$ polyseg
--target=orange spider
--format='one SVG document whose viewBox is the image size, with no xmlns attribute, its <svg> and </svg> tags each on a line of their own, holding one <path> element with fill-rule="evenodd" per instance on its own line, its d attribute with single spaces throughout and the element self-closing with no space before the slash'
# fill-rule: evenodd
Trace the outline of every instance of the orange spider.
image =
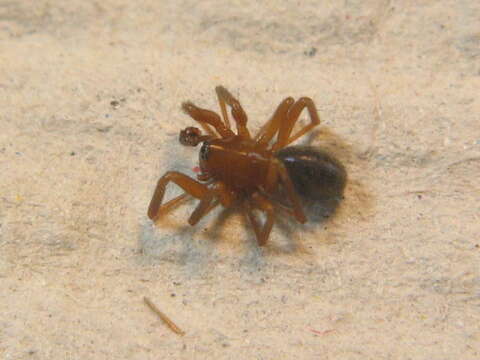
<svg viewBox="0 0 480 360">
<path fill-rule="evenodd" d="M 321 123 L 314 103 L 309 97 L 302 97 L 296 101 L 290 96 L 282 101 L 271 118 L 253 138 L 247 127 L 247 116 L 239 102 L 223 86 L 217 86 L 216 91 L 224 120 L 215 112 L 200 108 L 189 102 L 183 103 L 182 109 L 201 125 L 206 134 L 202 135 L 198 128 L 188 127 L 180 132 L 179 140 L 182 145 L 193 146 L 203 143 L 200 150 L 199 159 L 200 172 L 197 176 L 198 181 L 180 172 L 169 171 L 159 179 L 148 209 L 148 217 L 154 221 L 189 195 L 201 200 L 188 220 L 190 225 L 194 225 L 211 210 L 220 204 L 227 208 L 238 205 L 242 207 L 251 223 L 259 245 L 264 246 L 268 239 L 275 220 L 276 207 L 284 210 L 302 224 L 307 221 L 301 202 L 302 197 L 313 201 L 338 200 L 342 199 L 347 177 L 344 166 L 332 156 L 317 148 L 308 146 L 287 146 Z M 183 189 L 184 193 L 166 203 L 162 204 L 166 187 L 171 181 Z M 306 108 L 310 117 L 310 123 L 292 135 L 292 131 L 301 113 Z M 237 134 L 231 130 L 227 109 L 227 105 L 231 107 L 231 114 L 236 124 Z M 253 211 L 263 211 L 267 218 L 262 225 Z M 286 201 L 280 201 L 279 197 L 285 197 Z"/>
</svg>

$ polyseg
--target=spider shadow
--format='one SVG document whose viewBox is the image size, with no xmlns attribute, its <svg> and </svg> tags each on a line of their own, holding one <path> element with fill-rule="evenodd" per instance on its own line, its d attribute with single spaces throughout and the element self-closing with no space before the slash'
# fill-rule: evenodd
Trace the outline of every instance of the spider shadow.
<svg viewBox="0 0 480 360">
<path fill-rule="evenodd" d="M 193 227 L 184 222 L 180 223 L 173 217 L 168 215 L 155 222 L 148 220 L 141 224 L 138 240 L 138 251 L 141 255 L 141 262 L 147 264 L 155 264 L 161 262 L 167 262 L 186 266 L 189 273 L 195 273 L 204 268 L 209 258 L 209 250 L 195 239 L 198 228 Z M 173 208 L 177 212 L 181 204 L 186 207 L 177 218 L 184 218 L 188 212 L 188 204 L 192 203 L 191 198 L 187 198 Z"/>
<path fill-rule="evenodd" d="M 310 253 L 302 239 L 303 234 L 317 238 L 317 234 L 324 233 L 321 238 L 328 238 L 328 233 L 320 230 L 334 218 L 349 218 L 353 212 L 365 218 L 372 208 L 372 198 L 369 192 L 357 176 L 365 172 L 363 164 L 357 162 L 362 159 L 351 145 L 344 142 L 342 138 L 326 127 L 314 130 L 297 143 L 300 145 L 317 146 L 333 154 L 346 166 L 349 177 L 345 193 L 346 200 L 329 200 L 318 202 L 313 202 L 304 198 L 302 202 L 308 221 L 305 225 L 298 224 L 293 217 L 278 211 L 272 235 L 265 247 L 259 247 L 255 239 L 255 235 L 246 217 L 242 215 L 242 221 L 245 232 L 244 241 L 246 248 L 242 262 L 250 269 L 256 269 L 263 264 L 266 254 L 272 253 L 287 254 Z M 154 231 L 155 227 L 150 224 L 144 224 L 139 240 L 139 247 L 142 253 L 147 255 L 152 261 L 166 261 L 188 266 L 192 273 L 207 268 L 209 263 L 222 256 L 215 251 L 215 247 L 221 242 L 230 240 L 223 230 L 227 225 L 227 221 L 235 215 L 242 212 L 237 208 L 215 209 L 206 219 L 202 219 L 203 224 L 209 222 L 202 231 L 200 225 L 193 227 L 173 221 L 171 215 L 162 220 L 162 228 L 172 228 L 169 232 Z M 183 162 L 173 161 L 170 166 L 185 168 Z M 186 209 L 181 216 L 188 218 L 190 212 Z M 203 230 L 202 241 L 194 241 Z M 352 168 L 358 170 L 351 173 Z"/>
<path fill-rule="evenodd" d="M 260 247 L 256 240 L 255 234 L 252 229 L 247 217 L 237 208 L 225 208 L 218 214 L 213 223 L 205 233 L 212 244 L 228 239 L 222 234 L 222 230 L 227 224 L 228 219 L 241 213 L 247 248 L 245 258 L 258 265 L 258 261 L 253 260 L 254 256 L 262 256 L 270 252 L 281 254 L 310 253 L 303 245 L 300 235 L 305 225 L 300 224 L 293 218 L 289 214 L 285 214 L 278 210 L 272 234 L 265 247 Z M 306 207 L 309 223 L 307 226 L 310 230 L 314 231 L 323 226 L 323 223 L 333 216 L 338 205 L 338 202 L 327 204 L 320 204 L 306 202 Z M 276 233 L 275 229 L 279 229 L 280 234 Z"/>
<path fill-rule="evenodd" d="M 208 229 L 204 231 L 205 233 L 211 241 L 214 244 L 225 240 L 225 236 L 223 235 L 221 231 L 224 228 L 226 221 L 234 215 L 240 213 L 239 209 L 233 208 L 222 208 L 216 215 L 215 219 Z"/>
<path fill-rule="evenodd" d="M 218 250 L 220 242 L 232 240 L 233 249 L 240 243 L 241 247 L 246 247 L 244 251 L 235 251 L 236 260 L 232 260 L 234 267 L 249 273 L 260 273 L 265 265 L 263 253 L 255 241 L 253 232 L 248 231 L 248 237 L 253 236 L 252 240 L 241 235 L 235 239 L 231 239 L 224 233 L 223 229 L 228 226 L 227 221 L 240 212 L 237 208 L 228 208 L 213 214 L 214 218 L 212 223 L 206 219 L 207 225 L 203 231 L 200 226 L 194 227 L 187 225 L 180 224 L 174 219 L 164 218 L 155 224 L 148 220 L 141 227 L 138 239 L 138 262 L 143 265 L 149 266 L 161 263 L 169 263 L 179 266 L 179 271 L 183 272 L 189 277 L 199 277 L 216 267 L 212 265 L 226 260 L 224 250 Z M 156 227 L 161 224 L 162 232 Z"/>
<path fill-rule="evenodd" d="M 315 234 L 322 232 L 326 235 L 321 238 L 331 238 L 328 232 L 324 232 L 330 225 L 339 226 L 350 223 L 345 219 L 359 218 L 363 220 L 369 219 L 373 213 L 374 205 L 374 197 L 368 187 L 368 178 L 372 175 L 367 169 L 369 165 L 364 153 L 345 141 L 328 127 L 321 127 L 312 131 L 300 142 L 289 145 L 313 146 L 331 154 L 345 166 L 347 173 L 347 183 L 343 197 L 338 199 L 326 199 L 319 201 L 313 201 L 307 198 L 302 198 L 302 205 L 308 220 L 306 224 L 300 225 L 290 216 L 278 216 L 276 224 L 289 240 L 282 246 L 281 252 L 304 252 L 303 241 L 294 241 L 297 227 L 302 233 L 309 232 Z M 280 204 L 287 196 L 280 192 L 278 197 Z"/>
<path fill-rule="evenodd" d="M 313 130 L 307 135 L 307 139 L 301 145 L 305 145 L 317 147 L 322 149 L 333 155 L 341 161 L 342 163 L 347 164 L 352 163 L 356 157 L 360 158 L 360 155 L 356 155 L 357 152 L 352 145 L 344 141 L 343 138 L 327 127 L 320 127 L 320 128 Z M 317 144 L 313 144 L 314 141 Z"/>
<path fill-rule="evenodd" d="M 295 218 L 279 211 L 276 220 L 275 226 L 279 231 L 281 235 L 275 238 L 275 242 L 270 242 L 266 245 L 273 252 L 279 254 L 298 254 L 311 255 L 312 253 L 306 245 L 304 238 L 308 237 L 323 238 L 319 235 L 325 227 L 337 214 L 337 210 L 340 205 L 340 201 L 332 201 L 320 203 L 303 200 L 302 205 L 308 221 L 304 224 L 298 223 Z"/>
</svg>

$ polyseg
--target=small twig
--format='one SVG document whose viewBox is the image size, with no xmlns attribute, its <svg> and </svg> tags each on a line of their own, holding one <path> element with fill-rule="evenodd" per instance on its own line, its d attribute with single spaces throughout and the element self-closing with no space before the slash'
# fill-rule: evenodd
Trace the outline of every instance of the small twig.
<svg viewBox="0 0 480 360">
<path fill-rule="evenodd" d="M 185 335 L 185 332 L 178 327 L 175 323 L 162 312 L 158 309 L 156 305 L 151 302 L 147 297 L 144 297 L 144 301 L 147 306 L 160 317 L 160 318 L 172 331 L 181 336 Z"/>
</svg>

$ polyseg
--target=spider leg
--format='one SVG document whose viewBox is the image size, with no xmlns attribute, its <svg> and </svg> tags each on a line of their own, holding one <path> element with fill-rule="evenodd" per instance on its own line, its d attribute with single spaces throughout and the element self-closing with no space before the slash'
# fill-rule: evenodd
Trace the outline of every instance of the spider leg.
<svg viewBox="0 0 480 360">
<path fill-rule="evenodd" d="M 277 160 L 273 160 L 270 164 L 265 185 L 264 191 L 268 194 L 274 192 L 279 177 L 285 189 L 286 194 L 290 203 L 292 208 L 291 210 L 292 214 L 298 222 L 304 224 L 307 220 L 303 210 L 300 199 L 295 189 L 292 181 L 285 167 L 281 162 Z"/>
<path fill-rule="evenodd" d="M 167 172 L 167 173 L 159 179 L 148 209 L 148 217 L 154 221 L 167 211 L 184 199 L 185 193 L 179 196 L 162 205 L 163 198 L 165 193 L 166 187 L 168 183 L 173 182 L 184 190 L 186 194 L 188 194 L 196 198 L 203 199 L 210 189 L 206 185 L 200 183 L 186 175 L 178 172 Z"/>
<path fill-rule="evenodd" d="M 188 223 L 193 226 L 195 225 L 205 216 L 212 210 L 220 204 L 220 201 L 217 199 L 215 199 L 215 194 L 212 192 L 208 192 L 206 196 L 202 199 L 193 212 L 189 218 Z"/>
<path fill-rule="evenodd" d="M 292 207 L 284 204 L 280 199 L 277 199 L 272 196 L 268 193 L 260 189 L 260 193 L 265 197 L 270 200 L 275 207 L 284 212 L 288 215 L 292 217 L 295 217 L 295 215 Z"/>
<path fill-rule="evenodd" d="M 275 210 L 273 204 L 265 197 L 259 193 L 255 193 L 250 200 L 247 200 L 244 205 L 245 212 L 249 219 L 251 223 L 255 233 L 257 240 L 259 246 L 264 246 L 268 239 L 275 221 Z M 258 220 L 253 211 L 255 208 L 261 210 L 266 214 L 266 218 L 265 222 L 263 226 L 260 225 Z"/>
<path fill-rule="evenodd" d="M 190 198 L 189 194 L 188 193 L 184 193 L 168 201 L 162 205 L 158 215 L 156 216 L 159 217 L 160 215 L 160 211 L 163 215 L 164 214 L 172 210 L 180 205 Z"/>
<path fill-rule="evenodd" d="M 288 111 L 286 121 L 280 124 L 276 143 L 272 145 L 272 150 L 276 151 L 288 145 L 302 136 L 316 126 L 320 124 L 320 120 L 313 100 L 307 97 L 302 97 L 293 104 Z M 301 113 L 306 108 L 310 117 L 310 123 L 293 135 L 291 135 L 294 125 L 298 120 Z"/>
<path fill-rule="evenodd" d="M 226 89 L 220 86 L 216 86 L 215 90 L 217 94 L 218 100 L 221 110 L 223 119 L 224 119 L 225 124 L 228 129 L 231 129 L 231 127 L 229 119 L 224 96 L 224 91 L 226 91 Z"/>
<path fill-rule="evenodd" d="M 209 126 L 209 125 L 213 127 L 218 133 L 222 138 L 228 138 L 235 135 L 229 128 L 225 127 L 225 125 L 222 121 L 219 115 L 212 111 L 205 109 L 200 108 L 190 102 L 186 102 L 182 104 L 182 109 L 195 120 L 200 123 L 204 130 L 211 136 L 216 137 L 215 133 L 213 131 Z"/>
<path fill-rule="evenodd" d="M 238 135 L 244 138 L 249 139 L 251 138 L 247 125 L 248 118 L 240 103 L 227 89 L 222 86 L 217 86 L 215 89 L 217 94 L 222 113 L 226 126 L 230 129 L 230 125 L 227 112 L 226 105 L 229 105 L 231 108 L 231 112 L 237 126 L 237 131 Z"/>
<path fill-rule="evenodd" d="M 264 144 L 262 145 L 267 146 L 268 144 L 278 131 L 281 125 L 287 117 L 288 111 L 295 101 L 292 97 L 288 97 L 279 104 L 272 117 L 259 131 L 255 137 L 255 141 L 259 144 Z"/>
<path fill-rule="evenodd" d="M 213 185 L 213 187 L 208 189 L 208 191 L 197 206 L 194 211 L 191 215 L 188 221 L 191 226 L 195 225 L 203 217 L 209 213 L 212 209 L 221 204 L 225 207 L 229 207 L 233 202 L 234 198 L 233 194 L 229 192 L 223 183 L 218 182 Z"/>
</svg>

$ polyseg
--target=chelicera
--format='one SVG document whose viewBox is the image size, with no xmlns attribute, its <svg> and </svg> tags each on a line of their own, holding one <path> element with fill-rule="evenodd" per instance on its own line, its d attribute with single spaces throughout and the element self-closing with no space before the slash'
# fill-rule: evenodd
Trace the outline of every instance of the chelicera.
<svg viewBox="0 0 480 360">
<path fill-rule="evenodd" d="M 247 127 L 247 116 L 239 102 L 231 93 L 222 86 L 217 86 L 216 91 L 222 115 L 222 119 L 216 112 L 200 108 L 189 102 L 183 103 L 182 109 L 203 127 L 204 135 L 197 127 L 188 127 L 180 132 L 179 141 L 184 146 L 196 146 L 201 143 L 199 158 L 200 171 L 196 180 L 180 172 L 169 171 L 159 179 L 148 209 L 148 217 L 155 221 L 188 196 L 201 200 L 187 221 L 193 226 L 211 210 L 220 204 L 224 207 L 240 206 L 251 223 L 259 245 L 265 245 L 274 224 L 277 210 L 282 210 L 303 224 L 307 221 L 302 204 L 302 200 L 325 201 L 342 199 L 347 177 L 344 166 L 332 156 L 318 148 L 307 146 L 288 146 L 321 123 L 314 103 L 309 97 L 302 97 L 295 101 L 291 96 L 282 101 L 275 111 L 271 119 L 253 137 Z M 166 187 L 171 181 L 183 189 L 184 193 L 163 204 Z M 309 113 L 310 122 L 298 131 L 292 134 L 295 125 L 304 109 Z M 231 109 L 231 114 L 236 125 L 236 134 L 231 128 L 227 109 L 228 105 Z M 263 223 L 258 216 L 258 212 L 266 214 Z"/>
</svg>

